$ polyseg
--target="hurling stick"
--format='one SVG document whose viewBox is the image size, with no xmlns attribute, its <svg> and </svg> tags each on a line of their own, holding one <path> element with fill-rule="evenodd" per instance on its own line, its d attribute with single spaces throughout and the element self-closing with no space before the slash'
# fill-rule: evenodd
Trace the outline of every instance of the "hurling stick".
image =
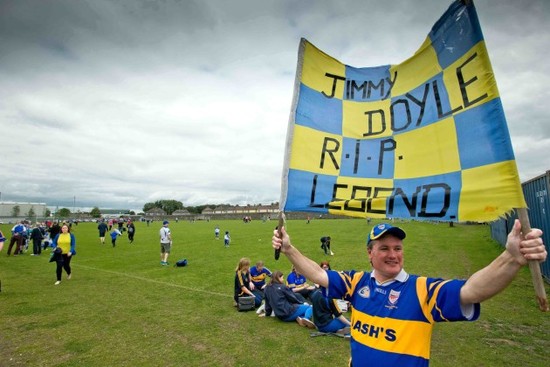
<svg viewBox="0 0 550 367">
<path fill-rule="evenodd" d="M 277 229 L 278 231 L 279 237 L 282 238 L 282 230 L 281 230 L 285 223 L 285 216 L 283 212 L 281 211 L 280 210 L 278 220 L 279 220 Z M 278 260 L 280 256 L 280 247 L 279 249 L 275 249 L 274 257 L 276 261 L 277 260 Z"/>
</svg>

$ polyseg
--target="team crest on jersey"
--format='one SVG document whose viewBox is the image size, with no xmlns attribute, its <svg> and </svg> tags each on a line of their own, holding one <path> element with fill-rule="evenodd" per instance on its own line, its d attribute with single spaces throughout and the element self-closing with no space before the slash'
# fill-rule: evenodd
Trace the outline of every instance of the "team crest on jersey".
<svg viewBox="0 0 550 367">
<path fill-rule="evenodd" d="M 369 298 L 370 296 L 370 288 L 367 286 L 362 288 L 358 291 L 358 295 L 364 298 Z"/>
<path fill-rule="evenodd" d="M 400 291 L 391 290 L 388 298 L 390 305 L 395 306 L 400 296 Z"/>
</svg>

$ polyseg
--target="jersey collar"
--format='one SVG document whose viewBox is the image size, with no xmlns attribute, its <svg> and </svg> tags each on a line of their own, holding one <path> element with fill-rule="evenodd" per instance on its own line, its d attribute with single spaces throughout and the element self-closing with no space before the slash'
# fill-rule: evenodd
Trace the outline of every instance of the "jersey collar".
<svg viewBox="0 0 550 367">
<path fill-rule="evenodd" d="M 393 283 L 395 281 L 401 282 L 402 283 L 406 282 L 409 276 L 409 275 L 403 268 L 394 279 L 390 279 L 382 283 L 378 282 L 376 279 L 375 274 L 375 270 L 372 270 L 371 274 L 371 278 L 375 279 L 376 284 L 382 286 L 380 285 L 386 286 Z"/>
</svg>

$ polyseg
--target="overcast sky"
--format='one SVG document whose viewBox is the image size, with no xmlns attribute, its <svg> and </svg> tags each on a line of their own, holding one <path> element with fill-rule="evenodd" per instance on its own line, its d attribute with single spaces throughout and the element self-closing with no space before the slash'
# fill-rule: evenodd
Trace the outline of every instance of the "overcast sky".
<svg viewBox="0 0 550 367">
<path fill-rule="evenodd" d="M 401 63 L 419 48 L 431 28 L 452 2 L 440 0 L 320 0 L 0 0 L 0 200 L 43 202 L 52 206 L 142 209 L 144 203 L 162 199 L 177 199 L 187 206 L 213 203 L 266 204 L 279 201 L 286 130 L 291 106 L 299 40 L 301 36 L 347 65 L 362 67 Z M 547 111 L 550 103 L 550 2 L 545 0 L 479 0 L 475 1 L 511 134 L 521 181 L 533 178 L 550 169 L 550 125 Z"/>
</svg>

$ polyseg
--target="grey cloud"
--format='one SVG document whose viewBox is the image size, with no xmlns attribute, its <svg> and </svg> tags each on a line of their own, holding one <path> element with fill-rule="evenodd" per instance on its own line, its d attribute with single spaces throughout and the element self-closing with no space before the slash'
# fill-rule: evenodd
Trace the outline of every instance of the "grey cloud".
<svg viewBox="0 0 550 367">
<path fill-rule="evenodd" d="M 299 38 L 303 36 L 344 63 L 360 67 L 402 62 L 418 49 L 431 27 L 450 3 L 429 0 L 381 2 L 377 0 L 291 0 L 183 1 L 171 0 L 80 0 L 4 0 L 0 2 L 0 129 L 3 138 L 0 187 L 4 199 L 42 201 L 72 207 L 74 196 L 78 206 L 126 207 L 139 208 L 146 202 L 163 198 L 182 200 L 186 206 L 209 203 L 266 203 L 278 200 L 285 138 L 292 96 Z M 550 45 L 548 2 L 540 0 L 514 1 L 487 0 L 476 3 L 508 121 L 520 172 L 523 178 L 544 172 L 549 165 L 544 144 L 549 141 L 550 131 L 545 109 L 550 64 L 544 62 Z M 20 144 L 14 138 L 20 130 L 33 136 Z"/>
</svg>

